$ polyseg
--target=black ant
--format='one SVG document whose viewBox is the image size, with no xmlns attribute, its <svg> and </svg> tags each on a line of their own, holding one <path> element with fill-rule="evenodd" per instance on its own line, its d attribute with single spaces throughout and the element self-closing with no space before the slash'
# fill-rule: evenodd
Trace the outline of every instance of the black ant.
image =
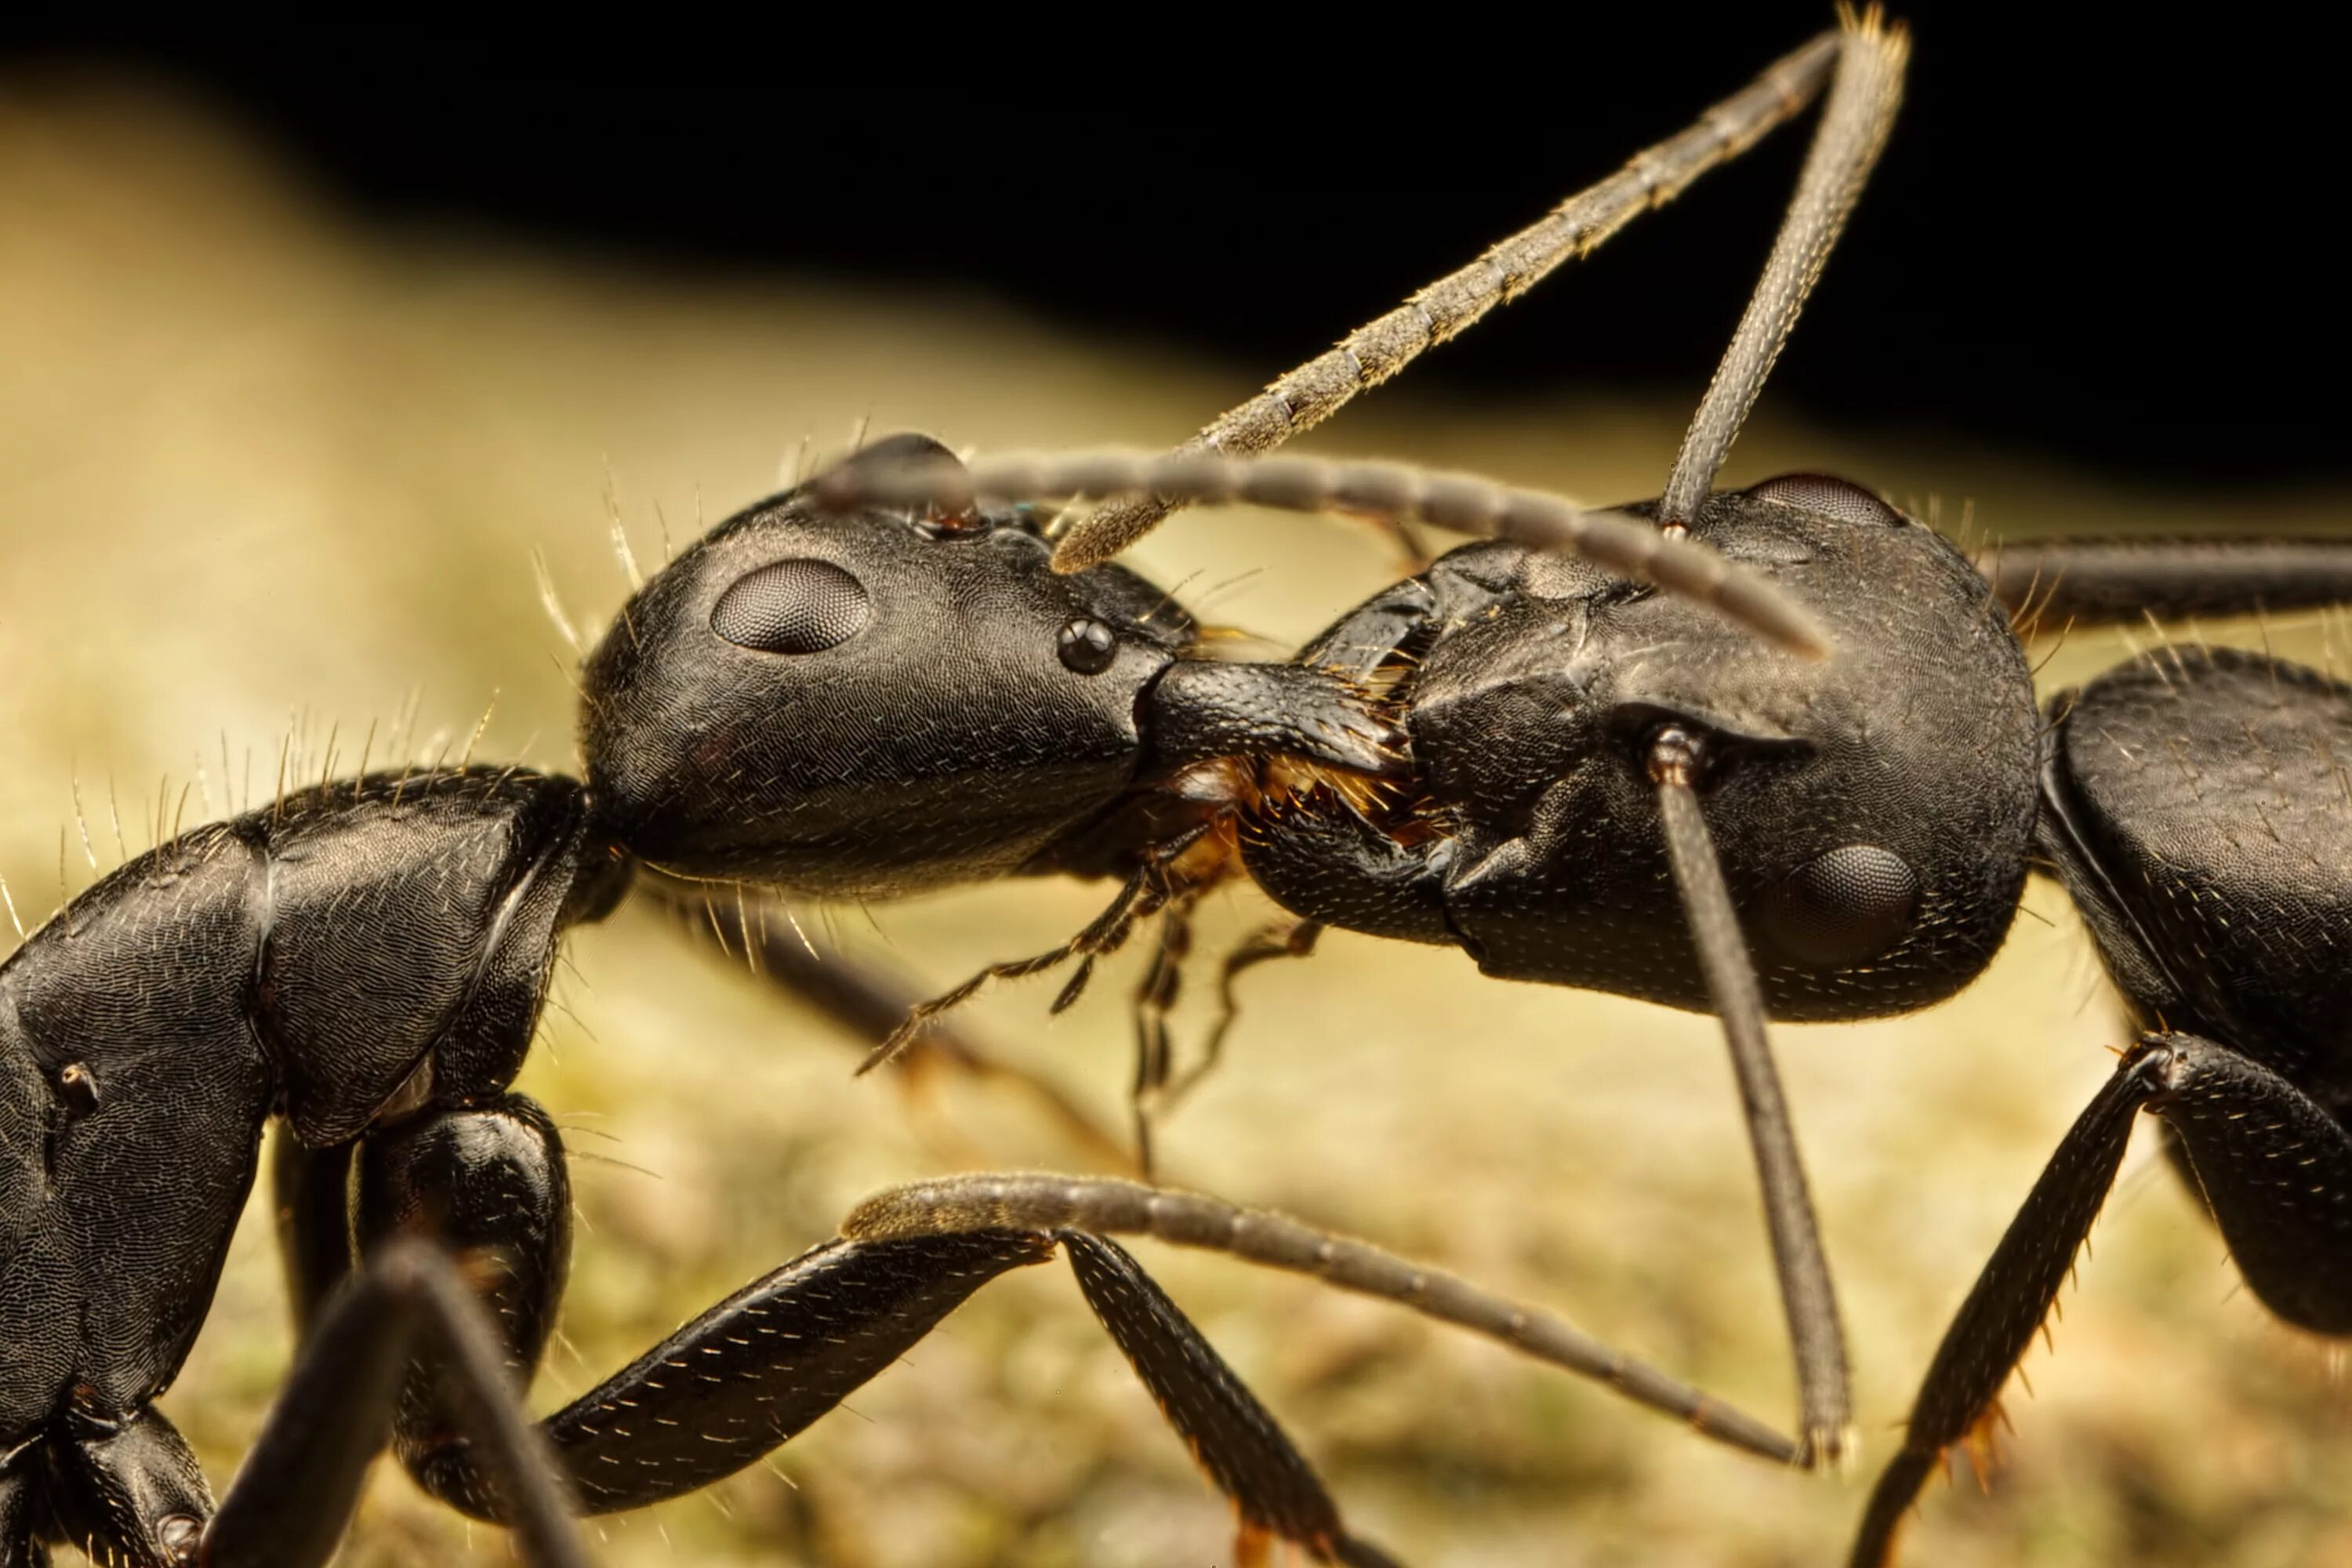
<svg viewBox="0 0 2352 1568">
<path fill-rule="evenodd" d="M 2181 855 L 2171 824 L 2208 809 L 2195 780 L 2257 765 L 2274 837 L 2321 861 L 2340 687 L 2276 661 L 2173 651 L 2095 684 L 2043 734 L 2006 612 L 2210 611 L 2346 597 L 2275 548 L 2179 574 L 2182 552 L 2044 549 L 2023 592 L 2016 551 L 1985 573 L 1862 489 L 1803 475 L 1717 495 L 1712 482 L 1886 132 L 1901 76 L 1901 36 L 1864 24 L 1808 48 L 1622 177 L 1606 203 L 1563 212 L 1214 426 L 1205 447 L 1270 447 L 1790 114 L 1836 62 L 1840 84 L 1764 286 L 1646 525 L 1455 479 L 1321 463 L 960 464 L 921 441 L 887 443 L 723 526 L 646 587 L 588 667 L 583 784 L 514 769 L 433 769 L 289 791 L 269 807 L 174 838 L 75 900 L 0 969 L 0 1059 L 12 1061 L 0 1536 L 12 1561 L 60 1539 L 135 1563 L 322 1562 L 386 1433 L 420 1484 L 467 1512 L 518 1521 L 534 1561 L 580 1561 L 571 1516 L 673 1496 L 740 1467 L 817 1417 L 998 1272 L 1067 1249 L 1090 1300 L 1245 1523 L 1331 1561 L 1375 1563 L 1280 1430 L 1108 1234 L 1131 1229 L 1316 1272 L 1496 1334 L 1783 1463 L 1846 1452 L 1843 1339 L 1764 1037 L 1764 1018 L 1863 1017 L 1927 1005 L 1969 984 L 2000 942 L 2032 856 L 2059 867 L 2150 1032 L 2077 1130 L 1957 1324 L 1856 1552 L 1875 1556 L 1935 1455 L 1974 1426 L 2048 1304 L 2141 1104 L 2165 1112 L 2263 1299 L 2292 1320 L 2342 1332 L 2298 1194 L 2346 1190 L 2324 1169 L 2290 1189 L 2265 1156 L 2343 1142 L 2325 1064 L 2299 1046 L 2328 1015 L 2313 953 L 2253 945 L 2257 914 L 2315 939 L 2334 929 L 2325 903 L 2210 820 Z M 535 1429 L 508 1394 L 545 1347 L 569 1256 L 568 1180 L 552 1124 L 509 1085 L 532 1037 L 561 932 L 610 911 L 641 859 L 670 873 L 869 897 L 1023 871 L 1116 876 L 1119 898 L 1068 947 L 1000 973 L 1092 957 L 1223 877 L 1246 872 L 1302 920 L 1465 948 L 1491 973 L 1624 993 L 1724 1016 L 1753 1131 L 1802 1385 L 1801 1437 L 1788 1439 L 1542 1317 L 1346 1240 L 1177 1193 L 1055 1177 L 980 1177 L 887 1196 Z M 1171 502 L 1241 496 L 1492 532 L 1351 612 L 1295 661 L 1210 661 L 1160 594 L 1106 561 Z M 274 1159 L 305 1351 L 247 1469 L 220 1507 L 155 1405 L 200 1326 L 270 1115 L 292 1128 Z M 1146 497 L 1060 529 L 1022 501 L 1133 492 Z M 2158 778 L 2134 728 L 2189 762 Z M 2276 1112 L 2242 1146 L 2251 1100 Z"/>
<path fill-rule="evenodd" d="M 2352 601 L 2352 550 L 2334 541 L 2074 541 L 1988 549 L 1975 560 L 1860 486 L 1805 473 L 1717 494 L 1711 483 L 1885 130 L 1899 77 L 1900 46 L 1876 82 L 1845 68 L 1780 244 L 1659 501 L 1630 507 L 1665 537 L 1704 542 L 1802 605 L 1834 657 L 1766 646 L 1692 604 L 1516 541 L 1509 518 L 1454 517 L 1454 531 L 1486 534 L 1347 615 L 1298 656 L 1386 694 L 1414 762 L 1409 781 L 1356 789 L 1321 779 L 1276 793 L 1238 835 L 1243 868 L 1303 923 L 1464 948 L 1490 975 L 1601 990 L 1720 1016 L 1731 1044 L 1759 1168 L 1801 1385 L 1801 1462 L 1840 1458 L 1850 1442 L 1843 1335 L 1765 1037 L 1765 1023 L 1886 1017 L 1939 1002 L 1973 983 L 2005 940 L 2030 869 L 2055 875 L 2083 911 L 2139 1033 L 2112 1081 L 2067 1137 L 1951 1328 L 1854 1543 L 1857 1565 L 1886 1561 L 1896 1525 L 1944 1451 L 1975 1437 L 2065 1276 L 2114 1176 L 2136 1110 L 2164 1118 L 2168 1154 L 2212 1213 L 2257 1298 L 2285 1321 L 2326 1335 L 2352 1334 L 2352 1283 L 2332 1278 L 2352 1191 L 2351 1081 L 2331 1053 L 2352 851 L 2352 687 L 2273 657 L 2168 645 L 2038 709 L 2019 629 L 2291 610 Z M 1021 460 L 845 489 L 898 496 L 1023 494 L 1049 483 Z M 1135 537 L 1167 508 L 1118 501 L 1076 524 L 1062 549 L 1087 562 Z M 1053 493 L 1155 489 L 1156 484 L 1110 464 L 1055 475 Z"/>
<path fill-rule="evenodd" d="M 335 1550 L 366 1468 L 387 1440 L 424 1489 L 469 1514 L 512 1522 L 530 1561 L 583 1562 L 574 1517 L 676 1497 L 746 1466 L 840 1402 L 991 1278 L 1066 1249 L 1090 1301 L 1256 1541 L 1274 1536 L 1341 1563 L 1387 1561 L 1349 1531 L 1302 1458 L 1169 1300 L 1103 1233 L 1129 1227 L 1314 1272 L 1471 1325 L 1676 1414 L 1716 1438 L 1788 1463 L 1790 1441 L 1548 1318 L 1347 1240 L 1175 1193 L 998 1178 L 1006 1203 L 888 1206 L 700 1314 L 606 1384 L 534 1426 L 514 1398 L 545 1351 L 568 1272 L 571 1213 L 564 1149 L 547 1113 L 511 1087 L 535 1034 L 562 934 L 614 909 L 639 868 L 877 894 L 1029 869 L 1121 875 L 1122 897 L 1069 952 L 1106 951 L 1136 921 L 1233 867 L 1241 826 L 1285 792 L 1380 787 L 1412 776 L 1393 704 L 1332 669 L 1208 658 L 1166 595 L 1110 563 L 1060 572 L 1038 515 L 990 503 L 861 506 L 844 493 L 938 449 L 902 440 L 721 526 L 646 584 L 588 664 L 583 681 L 585 779 L 461 763 L 279 788 L 269 805 L 167 840 L 71 900 L 0 966 L 0 1560 L 35 1562 L 56 1542 L 127 1563 L 320 1563 Z M 237 1482 L 216 1504 L 190 1449 L 158 1407 L 202 1326 L 271 1120 L 273 1182 L 303 1347 Z M 1420 342 L 1360 333 L 1357 384 L 1371 383 L 1797 110 L 1842 51 L 1834 36 L 1811 45 L 1690 131 L 1406 309 Z M 1819 631 L 1779 593 L 1693 542 L 1495 487 L 1358 467 L 1288 500 L 1456 522 L 1485 515 L 1662 585 L 1818 655 Z M 1186 462 L 1152 481 L 1279 502 L 1296 469 Z"/>
</svg>

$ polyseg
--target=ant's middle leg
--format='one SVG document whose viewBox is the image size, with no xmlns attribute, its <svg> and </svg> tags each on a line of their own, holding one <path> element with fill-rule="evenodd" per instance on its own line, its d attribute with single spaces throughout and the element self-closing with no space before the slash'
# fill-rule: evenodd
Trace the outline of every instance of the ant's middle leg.
<svg viewBox="0 0 2352 1568">
<path fill-rule="evenodd" d="M 618 1511 L 675 1498 L 742 1468 L 802 1430 L 904 1352 L 988 1279 L 1068 1247 L 1082 1289 L 1158 1402 L 1255 1533 L 1295 1541 L 1319 1560 L 1375 1565 L 1387 1560 L 1347 1533 L 1310 1466 L 1187 1320 L 1118 1248 L 1046 1227 L 982 1224 L 909 1236 L 843 1237 L 823 1244 L 702 1313 L 596 1389 L 539 1424 L 553 1474 L 586 1513 Z M 352 1170 L 351 1237 L 363 1278 L 377 1258 L 409 1248 L 421 1235 L 455 1258 L 457 1271 L 500 1341 L 491 1361 L 518 1391 L 543 1349 L 562 1281 L 569 1197 L 555 1130 L 532 1102 L 512 1095 L 488 1108 L 426 1113 L 370 1136 Z M 429 1355 L 409 1367 L 392 1425 L 395 1450 L 425 1490 L 477 1518 L 513 1519 L 507 1463 L 469 1437 L 470 1390 Z M 331 1258 L 332 1161 L 280 1155 L 280 1195 L 298 1272 Z M 329 1296 L 326 1280 L 298 1284 L 298 1301 Z"/>
<path fill-rule="evenodd" d="M 428 1243 L 397 1238 L 343 1276 L 316 1304 L 295 1367 L 194 1557 L 209 1568 L 320 1568 L 332 1557 L 352 1518 L 366 1472 L 390 1434 L 407 1423 L 423 1366 L 433 1368 L 433 1398 L 448 1412 L 449 1431 L 478 1455 L 485 1492 L 499 1499 L 499 1516 L 514 1526 L 519 1558 L 532 1568 L 585 1568 L 590 1561 L 575 1524 L 572 1489 L 520 1403 L 505 1346 L 457 1264 Z"/>
<path fill-rule="evenodd" d="M 900 1355 L 974 1290 L 1006 1269 L 1051 1256 L 1050 1237 L 999 1232 L 912 1247 L 832 1243 L 814 1248 L 713 1307 L 600 1387 L 540 1424 L 556 1463 L 585 1512 L 616 1511 L 686 1493 L 744 1467 L 797 1433 Z M 519 1393 L 535 1370 L 551 1329 L 568 1267 L 571 1196 L 560 1140 L 544 1112 L 527 1098 L 509 1094 L 488 1107 L 425 1112 L 367 1136 L 352 1168 L 345 1268 L 415 1239 L 456 1258 L 459 1275 L 495 1328 L 504 1375 Z M 465 1391 L 453 1387 L 437 1358 L 425 1355 L 409 1367 L 392 1425 L 395 1452 L 425 1491 L 477 1518 L 507 1519 L 512 1512 L 497 1471 L 467 1435 Z M 329 1295 L 320 1271 L 333 1268 L 331 1160 L 281 1156 L 281 1201 L 293 1247 L 298 1302 Z"/>
</svg>

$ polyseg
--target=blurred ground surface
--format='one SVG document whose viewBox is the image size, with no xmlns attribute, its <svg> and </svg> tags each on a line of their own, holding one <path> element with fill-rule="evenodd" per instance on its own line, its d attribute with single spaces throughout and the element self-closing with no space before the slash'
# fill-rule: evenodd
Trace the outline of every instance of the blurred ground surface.
<svg viewBox="0 0 2352 1568">
<path fill-rule="evenodd" d="M 283 737 L 299 728 L 312 769 L 338 734 L 339 767 L 420 691 L 415 750 L 464 736 L 496 699 L 478 754 L 566 768 L 572 761 L 567 658 L 536 603 L 530 557 L 542 551 L 574 617 L 600 626 L 624 591 L 606 543 L 606 489 L 643 556 L 772 488 L 793 446 L 837 448 L 868 417 L 983 446 L 1167 442 L 1280 368 L 1192 363 L 1074 341 L 971 305 L 770 287 L 698 286 L 353 229 L 289 190 L 251 151 L 165 105 L 97 88 L 0 98 L 0 866 L 29 919 L 58 895 L 63 831 L 77 774 L 100 853 L 267 795 Z M 1458 955 L 1336 937 L 1312 963 L 1258 972 L 1228 1066 L 1165 1131 L 1169 1175 L 1235 1199 L 1276 1205 L 1557 1304 L 1765 1414 L 1792 1401 L 1748 1156 L 1709 1021 L 1480 979 Z M 887 1081 L 851 1079 L 849 1044 L 640 909 L 583 933 L 523 1086 L 552 1108 L 580 1153 L 576 1282 L 541 1406 L 589 1386 L 693 1310 L 826 1234 L 845 1207 L 882 1183 L 959 1167 L 1073 1167 L 1084 1159 L 1018 1096 L 945 1081 L 918 1112 Z M 1908 1561 L 1935 1566 L 2352 1561 L 2351 1401 L 2324 1348 L 2273 1325 L 2142 1137 L 2055 1338 L 2011 1391 L 2017 1433 L 1989 1497 L 1967 1483 L 1932 1496 Z M 1861 1502 L 1859 1487 L 1780 1474 L 1459 1334 L 1230 1262 L 1140 1248 L 1324 1466 L 1360 1528 L 1417 1564 L 1822 1563 L 1834 1559 Z M 764 1468 L 703 1496 L 603 1524 L 612 1563 L 1216 1564 L 1230 1557 L 1227 1523 L 1057 1268 L 996 1285 L 903 1364 Z M 2040 889 L 1990 977 L 1927 1016 L 1868 1026 L 1782 1030 L 1783 1060 L 1842 1283 L 1874 1461 L 1951 1310 L 2120 1037 L 2085 944 L 2059 900 Z M 1864 478 L 2023 537 L 2063 528 L 2342 525 L 2334 498 L 2273 498 L 2216 511 L 2204 497 L 2123 493 L 2005 463 L 1998 453 L 1863 448 L 1766 412 L 1727 477 L 1741 483 L 1786 467 Z M 1538 406 L 1432 406 L 1408 379 L 1350 412 L 1314 445 L 1475 467 L 1599 500 L 1654 493 L 1687 411 L 1595 398 Z M 1345 524 L 1201 516 L 1153 540 L 1140 563 L 1219 618 L 1296 640 L 1391 571 L 1384 547 Z M 259 1198 L 208 1328 L 167 1406 L 225 1483 L 288 1353 L 276 1265 Z M 873 910 L 804 911 L 934 984 L 1066 935 L 1097 906 L 1099 889 L 1011 885 Z M 1004 990 L 972 1022 L 1115 1122 L 1129 1068 L 1121 968 L 1052 1027 L 1039 988 Z M 506 1559 L 498 1531 L 468 1527 L 380 1473 L 344 1561 L 354 1564 Z M 1267 915 L 1236 894 L 1211 910 L 1207 946 L 1235 938 Z M 2089 638 L 2066 647 L 2044 680 L 2077 679 L 2119 655 Z M 2273 627 L 2274 644 L 2320 659 L 2326 628 Z M 71 892 L 91 881 L 78 839 L 63 846 Z"/>
</svg>

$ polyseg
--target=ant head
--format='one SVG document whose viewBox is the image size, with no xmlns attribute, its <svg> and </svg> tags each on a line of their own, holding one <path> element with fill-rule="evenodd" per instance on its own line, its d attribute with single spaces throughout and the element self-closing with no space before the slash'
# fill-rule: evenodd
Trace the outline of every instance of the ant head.
<svg viewBox="0 0 2352 1568">
<path fill-rule="evenodd" d="M 2021 889 L 2033 815 L 2037 715 L 2022 654 L 1981 578 L 1950 544 L 1855 486 L 1816 476 L 1792 476 L 1708 498 L 1691 523 L 1692 538 L 1762 574 L 1815 615 L 1837 645 L 1826 661 L 1785 655 L 1685 602 L 1559 555 L 1489 544 L 1457 550 L 1430 572 L 1433 632 L 1397 661 L 1424 791 L 1412 823 L 1377 825 L 1422 863 L 1412 900 L 1400 900 L 1394 844 L 1381 849 L 1380 896 L 1329 879 L 1329 844 L 1312 849 L 1321 866 L 1284 865 L 1286 841 L 1311 841 L 1277 825 L 1252 850 L 1251 870 L 1303 915 L 1379 907 L 1395 932 L 1439 931 L 1464 943 L 1490 973 L 1711 1009 L 1665 836 L 1661 791 L 1670 780 L 1691 790 L 1773 1013 L 1787 1019 L 1854 1017 L 1901 1011 L 1949 995 L 1976 975 L 2003 939 Z M 1342 623 L 1323 646 L 1348 647 L 1357 636 Z"/>
<path fill-rule="evenodd" d="M 2021 891 L 2036 806 L 2032 788 L 2040 723 L 2030 672 L 2004 611 L 1969 561 L 1936 532 L 1844 479 L 1800 473 L 1714 499 L 1694 533 L 1726 549 L 1773 561 L 1775 580 L 1807 601 L 1840 642 L 1838 657 L 1813 668 L 1769 655 L 1703 674 L 1706 651 L 1628 668 L 1624 691 L 1726 726 L 1713 737 L 1711 773 L 1700 781 L 1704 812 L 1768 992 L 1783 1016 L 1839 1017 L 1903 1010 L 1937 1001 L 1972 982 L 2004 939 Z"/>
<path fill-rule="evenodd" d="M 684 876 L 747 879 L 841 897 L 878 896 L 1011 872 L 1067 826 L 1117 797 L 1139 767 L 1138 700 L 1195 632 L 1189 619 L 1145 581 L 1114 565 L 1059 577 L 1048 569 L 1049 549 L 1027 511 L 888 508 L 830 512 L 796 489 L 759 504 L 723 523 L 643 586 L 589 659 L 584 678 L 583 752 L 599 818 L 630 853 Z M 869 446 L 855 461 L 953 463 L 952 455 L 926 437 L 908 435 Z"/>
<path fill-rule="evenodd" d="M 1498 790 L 1472 773 L 1455 785 L 1496 802 L 1513 797 L 1562 830 L 1536 904 L 1567 898 L 1599 931 L 1578 960 L 1601 986 L 1701 1008 L 1710 1005 L 1690 951 L 1681 890 L 1666 864 L 1660 817 L 1661 767 L 1672 765 L 1693 789 L 1772 1011 L 1782 1017 L 1844 1017 L 1900 1011 L 1942 998 L 1971 981 L 2003 940 L 2021 889 L 2032 823 L 2037 714 L 2022 654 L 1981 578 L 1948 542 L 1855 485 L 1818 475 L 1791 475 L 1708 499 L 1692 523 L 1692 537 L 1758 569 L 1814 612 L 1838 643 L 1832 659 L 1810 662 L 1776 652 L 1665 595 L 1565 580 L 1550 560 L 1527 562 L 1518 612 L 1573 627 L 1547 692 L 1566 700 L 1543 723 L 1557 768 L 1542 787 Z M 1493 708 L 1494 663 L 1465 645 L 1461 669 L 1433 651 L 1418 708 L 1441 731 L 1466 739 Z M 1491 968 L 1540 962 L 1524 947 L 1547 921 L 1508 907 L 1491 937 L 1470 908 L 1456 912 L 1486 940 Z M 1471 903 L 1488 903 L 1465 865 Z"/>
</svg>

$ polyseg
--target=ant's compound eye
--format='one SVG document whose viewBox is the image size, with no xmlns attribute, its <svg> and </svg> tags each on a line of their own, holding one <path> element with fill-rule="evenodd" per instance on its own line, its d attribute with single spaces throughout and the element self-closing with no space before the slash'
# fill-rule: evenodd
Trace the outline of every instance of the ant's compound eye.
<svg viewBox="0 0 2352 1568">
<path fill-rule="evenodd" d="M 1110 667 L 1118 650 L 1116 637 L 1109 626 L 1087 616 L 1072 620 L 1061 628 L 1057 639 L 1057 654 L 1062 663 L 1072 671 L 1084 675 L 1098 674 Z"/>
<path fill-rule="evenodd" d="M 1825 515 L 1840 521 L 1858 524 L 1900 524 L 1902 516 L 1874 494 L 1847 480 L 1822 474 L 1792 474 L 1769 479 L 1750 488 L 1746 493 L 1753 499 Z"/>
<path fill-rule="evenodd" d="M 731 585 L 714 606 L 709 623 L 715 634 L 739 646 L 772 653 L 804 654 L 824 651 L 848 640 L 863 628 L 872 613 L 869 595 L 855 576 L 833 563 L 814 558 L 785 560 L 751 572 Z"/>
<path fill-rule="evenodd" d="M 1889 949 L 1903 934 L 1917 904 L 1917 883 L 1910 868 L 1899 856 L 1874 845 L 1850 845 L 1828 851 L 1789 874 L 1763 900 L 1769 933 L 1777 946 L 1800 962 L 1817 968 L 1837 968 L 1865 961 Z"/>
</svg>

